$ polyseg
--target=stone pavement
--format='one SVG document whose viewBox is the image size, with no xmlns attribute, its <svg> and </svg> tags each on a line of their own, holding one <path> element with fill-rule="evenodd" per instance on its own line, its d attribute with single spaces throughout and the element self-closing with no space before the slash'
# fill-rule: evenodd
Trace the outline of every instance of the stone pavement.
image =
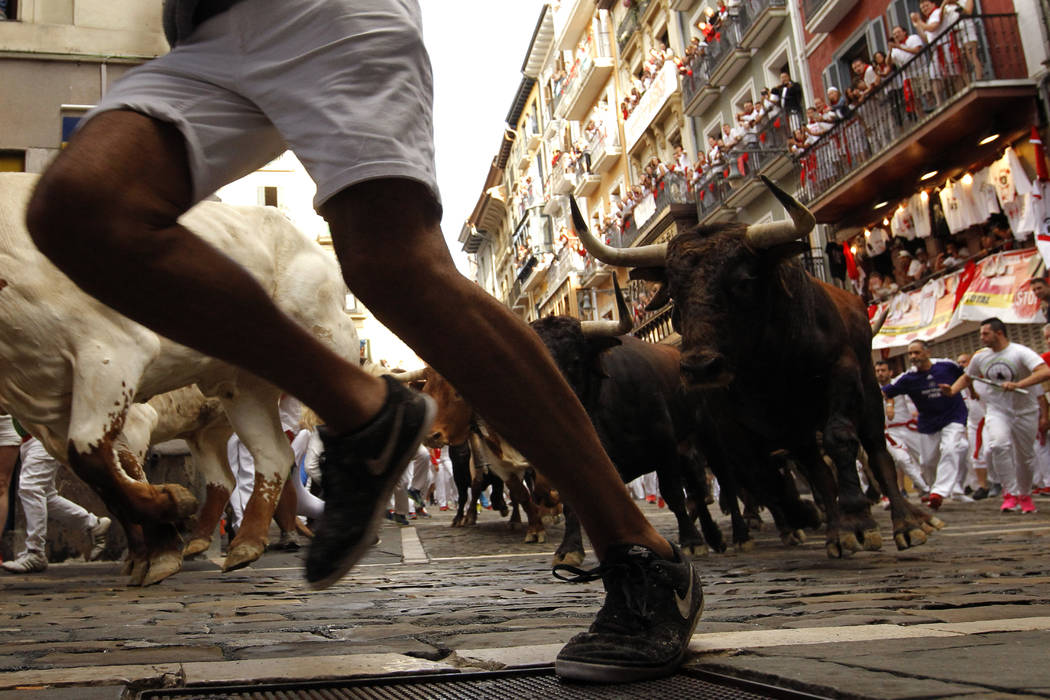
<svg viewBox="0 0 1050 700">
<path fill-rule="evenodd" d="M 0 576 L 0 700 L 74 697 L 78 700 L 127 697 L 132 690 L 149 687 L 320 679 L 426 671 L 476 671 L 550 664 L 561 644 L 589 623 L 603 597 L 600 583 L 566 584 L 550 577 L 549 561 L 562 527 L 552 527 L 550 543 L 525 545 L 497 514 L 485 511 L 474 529 L 449 529 L 450 512 L 400 528 L 385 522 L 381 542 L 341 583 L 323 592 L 311 592 L 302 581 L 298 554 L 269 552 L 251 568 L 223 575 L 214 560 L 189 561 L 181 574 L 147 589 L 125 587 L 115 562 L 58 564 L 34 576 Z M 699 560 L 707 606 L 691 645 L 691 665 L 829 696 L 877 698 L 936 698 L 1050 697 L 1050 500 L 1042 500 L 1043 513 L 1032 516 L 998 514 L 995 503 L 945 504 L 941 516 L 949 524 L 922 547 L 900 553 L 891 548 L 836 561 L 826 559 L 821 535 L 813 534 L 806 545 L 788 550 L 767 527 L 750 553 L 711 554 Z M 642 506 L 663 534 L 674 537 L 674 517 L 650 504 Z M 877 508 L 885 542 L 891 542 L 888 514 Z"/>
</svg>

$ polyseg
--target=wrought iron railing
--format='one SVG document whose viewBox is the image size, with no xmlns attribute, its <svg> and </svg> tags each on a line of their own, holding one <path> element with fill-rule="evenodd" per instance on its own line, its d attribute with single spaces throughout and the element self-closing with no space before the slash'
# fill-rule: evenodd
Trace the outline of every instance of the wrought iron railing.
<svg viewBox="0 0 1050 700">
<path fill-rule="evenodd" d="M 644 2 L 639 2 L 627 10 L 626 14 L 618 26 L 616 33 L 617 42 L 620 53 L 622 54 L 627 44 L 639 28 L 641 23 L 641 18 L 649 4 L 650 0 L 644 0 Z"/>
<path fill-rule="evenodd" d="M 631 334 L 640 339 L 656 344 L 666 338 L 674 332 L 672 321 L 673 306 L 669 305 L 662 309 L 648 314 L 644 321 L 632 330 Z"/>
<path fill-rule="evenodd" d="M 802 169 L 800 199 L 804 202 L 813 201 L 936 115 L 943 108 L 976 83 L 993 79 L 1026 78 L 1027 70 L 1015 14 L 1001 14 L 960 18 L 910 60 L 888 77 L 845 119 L 840 121 L 797 157 Z"/>
</svg>

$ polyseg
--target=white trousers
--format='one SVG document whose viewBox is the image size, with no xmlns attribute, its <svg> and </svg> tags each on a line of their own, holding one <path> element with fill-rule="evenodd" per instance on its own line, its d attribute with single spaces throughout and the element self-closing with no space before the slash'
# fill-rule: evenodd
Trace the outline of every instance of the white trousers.
<svg viewBox="0 0 1050 700">
<path fill-rule="evenodd" d="M 239 528 L 246 507 L 254 488 L 255 467 L 252 455 L 237 435 L 233 434 L 228 441 L 227 450 L 228 461 L 235 478 L 235 487 L 230 496 L 230 503 L 234 521 L 231 525 L 235 528 Z M 325 503 L 307 490 L 300 476 L 298 465 L 302 464 L 310 439 L 310 431 L 302 430 L 296 435 L 291 444 L 295 461 L 297 467 L 291 477 L 296 487 L 297 503 L 297 514 L 313 519 L 319 519 L 323 513 Z"/>
<path fill-rule="evenodd" d="M 1003 492 L 1018 496 L 1030 495 L 1032 487 L 1035 455 L 1034 445 L 1038 422 L 1038 413 L 1034 411 L 1018 415 L 1009 415 L 990 406 L 985 416 L 984 441 L 989 471 L 995 475 L 995 480 L 1002 485 Z"/>
<path fill-rule="evenodd" d="M 903 426 L 886 429 L 887 449 L 898 470 L 905 474 L 920 491 L 925 492 L 929 491 L 929 487 L 914 456 L 921 453 L 919 433 Z"/>
<path fill-rule="evenodd" d="M 963 424 L 952 422 L 937 432 L 928 434 L 920 434 L 922 472 L 928 481 L 933 481 L 931 492 L 946 498 L 951 496 L 956 487 L 961 464 L 968 446 L 966 435 L 966 428 Z"/>
<path fill-rule="evenodd" d="M 55 479 L 60 463 L 49 455 L 38 440 L 32 439 L 21 445 L 21 468 L 19 480 L 19 497 L 26 519 L 26 537 L 25 548 L 42 554 L 46 552 L 47 525 L 49 516 L 73 528 L 87 530 L 98 525 L 98 518 L 77 504 L 59 495 L 55 487 Z"/>
<path fill-rule="evenodd" d="M 645 491 L 643 481 L 644 477 L 640 476 L 626 484 L 629 493 L 635 500 L 640 500 L 645 498 Z"/>
<path fill-rule="evenodd" d="M 1037 437 L 1034 445 L 1035 455 L 1035 471 L 1033 477 L 1033 487 L 1043 488 L 1050 487 L 1050 435 L 1042 444 Z"/>
<path fill-rule="evenodd" d="M 646 474 L 641 477 L 646 497 L 653 495 L 660 495 L 658 484 L 658 479 L 655 471 Z"/>
<path fill-rule="evenodd" d="M 458 495 L 454 480 L 452 463 L 448 453 L 448 447 L 443 447 L 438 460 L 438 469 L 434 476 L 435 491 L 434 498 L 439 506 L 457 505 Z"/>
<path fill-rule="evenodd" d="M 411 505 L 408 493 L 408 488 L 417 489 L 424 498 L 430 484 L 432 468 L 429 451 L 426 447 L 420 445 L 416 454 L 406 467 L 395 487 L 392 498 L 394 511 L 405 516 L 416 509 Z"/>
</svg>

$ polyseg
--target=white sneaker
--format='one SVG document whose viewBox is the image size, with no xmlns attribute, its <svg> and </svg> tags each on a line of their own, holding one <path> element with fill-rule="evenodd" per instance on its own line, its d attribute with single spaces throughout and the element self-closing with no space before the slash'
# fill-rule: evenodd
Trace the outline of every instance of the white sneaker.
<svg viewBox="0 0 1050 700">
<path fill-rule="evenodd" d="M 3 562 L 0 566 L 6 571 L 16 574 L 23 574 L 43 572 L 47 569 L 48 564 L 46 558 L 42 553 L 32 550 L 27 550 L 17 558 L 11 561 Z"/>
<path fill-rule="evenodd" d="M 972 503 L 976 501 L 970 496 L 965 494 L 957 494 L 952 496 L 952 500 L 964 503 Z"/>
<path fill-rule="evenodd" d="M 92 547 L 87 557 L 87 561 L 93 561 L 98 559 L 104 552 L 107 542 L 107 533 L 111 523 L 111 519 L 107 517 L 99 517 L 97 524 L 88 530 L 89 536 L 92 542 Z"/>
</svg>

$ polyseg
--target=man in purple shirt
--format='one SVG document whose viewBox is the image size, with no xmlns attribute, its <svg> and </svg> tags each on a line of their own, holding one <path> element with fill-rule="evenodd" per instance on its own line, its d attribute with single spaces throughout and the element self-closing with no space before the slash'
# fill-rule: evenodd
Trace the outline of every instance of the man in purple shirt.
<svg viewBox="0 0 1050 700">
<path fill-rule="evenodd" d="M 961 396 L 945 397 L 940 388 L 941 384 L 951 384 L 965 372 L 957 363 L 948 359 L 931 359 L 926 341 L 916 340 L 908 345 L 908 355 L 913 367 L 882 388 L 885 395 L 890 398 L 906 393 L 912 400 L 918 411 L 917 425 L 920 436 L 920 449 L 921 465 L 924 475 L 933 484 L 929 498 L 929 506 L 935 510 L 939 508 L 944 498 L 950 496 L 958 478 L 961 461 L 968 447 L 966 431 L 967 409 Z"/>
</svg>

